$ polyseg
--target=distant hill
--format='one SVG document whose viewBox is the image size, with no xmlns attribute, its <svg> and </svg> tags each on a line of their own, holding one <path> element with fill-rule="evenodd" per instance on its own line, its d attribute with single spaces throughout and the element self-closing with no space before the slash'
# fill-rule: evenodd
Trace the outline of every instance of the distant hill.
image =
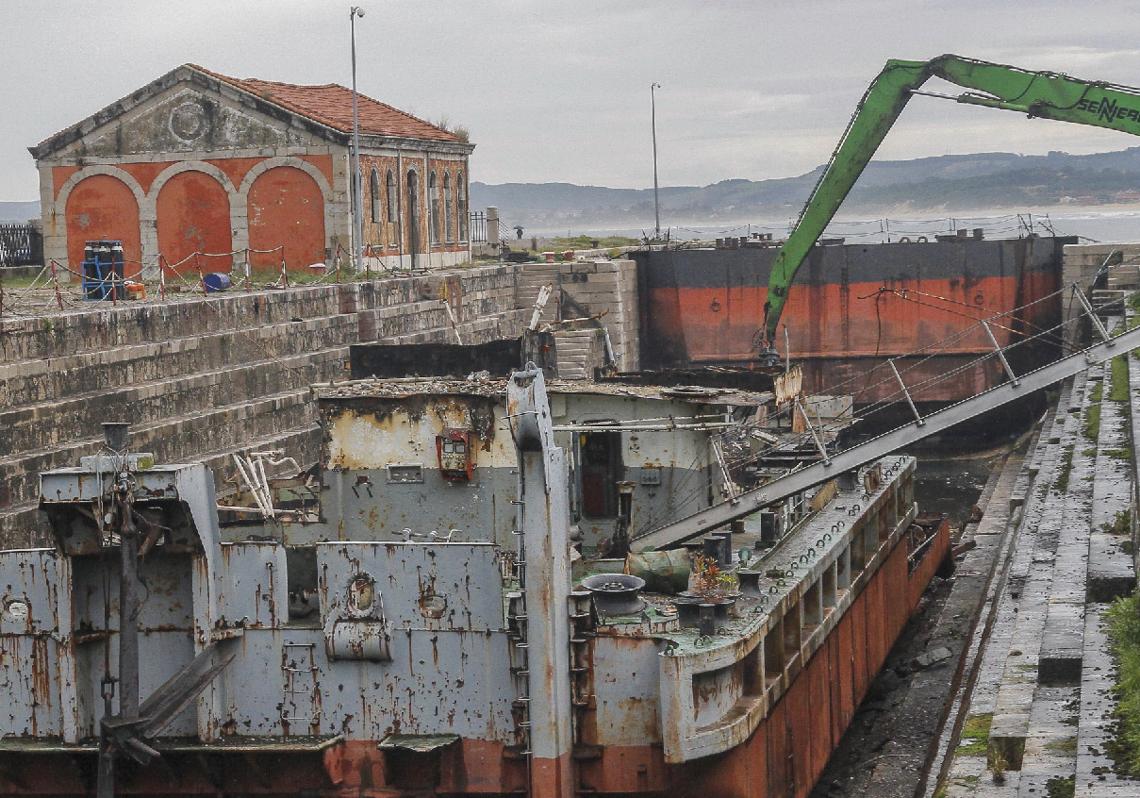
<svg viewBox="0 0 1140 798">
<path fill-rule="evenodd" d="M 868 166 L 844 204 L 845 211 L 876 213 L 976 210 L 986 208 L 1021 208 L 1071 204 L 1083 206 L 1140 202 L 1140 146 L 1120 151 L 1085 155 L 1052 152 L 1043 156 L 1024 156 L 1011 153 L 987 153 L 941 156 L 902 161 L 876 161 Z M 476 182 L 471 184 L 471 206 L 476 209 L 494 205 L 505 222 L 534 228 L 631 227 L 653 223 L 653 189 L 617 189 L 561 183 L 510 183 L 493 185 Z M 753 219 L 780 220 L 796 216 L 821 173 L 822 166 L 798 177 L 764 180 L 731 179 L 705 186 L 684 186 L 661 188 L 660 199 L 663 216 L 686 222 Z"/>
<path fill-rule="evenodd" d="M 39 218 L 40 214 L 40 202 L 0 202 L 0 223 L 25 222 L 31 219 Z"/>
</svg>

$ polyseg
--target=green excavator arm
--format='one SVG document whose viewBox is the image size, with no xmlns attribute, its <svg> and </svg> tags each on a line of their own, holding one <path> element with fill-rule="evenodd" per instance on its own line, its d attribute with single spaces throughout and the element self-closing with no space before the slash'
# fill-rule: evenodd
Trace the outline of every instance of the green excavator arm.
<svg viewBox="0 0 1140 798">
<path fill-rule="evenodd" d="M 890 60 L 865 92 L 831 158 L 810 195 L 791 234 L 777 254 L 770 277 L 767 299 L 764 308 L 764 348 L 770 353 L 789 289 L 795 274 L 914 93 L 931 77 L 938 77 L 969 90 L 957 96 L 940 95 L 958 102 L 1016 111 L 1037 117 L 1104 127 L 1140 136 L 1140 89 L 1073 78 L 1063 74 L 1041 71 L 1037 72 L 945 54 L 929 61 Z"/>
</svg>

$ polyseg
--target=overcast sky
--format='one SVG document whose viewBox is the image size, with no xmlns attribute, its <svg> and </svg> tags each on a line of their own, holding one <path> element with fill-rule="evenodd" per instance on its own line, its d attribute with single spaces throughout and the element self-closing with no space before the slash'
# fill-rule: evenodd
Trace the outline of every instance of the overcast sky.
<svg viewBox="0 0 1140 798">
<path fill-rule="evenodd" d="M 924 59 L 946 52 L 1140 86 L 1140 20 L 1132 3 L 1115 0 L 1038 2 L 889 0 L 736 1 L 692 0 L 465 0 L 362 0 L 368 15 L 358 22 L 360 91 L 432 120 L 443 116 L 469 128 L 476 145 L 470 177 L 490 183 L 557 181 L 623 187 L 650 186 L 649 83 L 658 80 L 658 139 L 662 185 L 705 184 L 732 177 L 759 179 L 799 174 L 826 160 L 865 87 L 889 57 Z M 36 200 L 38 180 L 27 148 L 184 62 L 193 62 L 230 75 L 303 83 L 350 82 L 348 4 L 323 0 L 0 0 L 0 73 L 3 77 L 3 122 L 0 126 L 0 200 Z M 916 97 L 877 157 L 902 158 L 982 151 L 1043 153 L 1054 148 L 1079 153 L 1119 149 L 1135 143 L 1118 133 L 1023 118 L 1014 114 Z"/>
</svg>

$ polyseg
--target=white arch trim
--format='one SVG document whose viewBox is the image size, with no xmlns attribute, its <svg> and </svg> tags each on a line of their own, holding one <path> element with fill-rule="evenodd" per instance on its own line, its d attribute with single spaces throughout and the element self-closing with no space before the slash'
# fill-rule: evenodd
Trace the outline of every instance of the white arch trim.
<svg viewBox="0 0 1140 798">
<path fill-rule="evenodd" d="M 167 182 L 177 175 L 185 172 L 196 171 L 209 175 L 218 181 L 226 192 L 231 196 L 236 193 L 236 188 L 230 178 L 220 169 L 212 164 L 202 161 L 183 161 L 171 165 L 161 172 L 153 181 L 150 189 L 149 196 L 152 201 L 156 201 L 159 194 Z"/>
<path fill-rule="evenodd" d="M 240 229 L 240 238 L 235 234 L 235 249 L 249 245 L 248 210 L 248 195 L 255 181 L 265 172 L 278 167 L 292 167 L 300 170 L 314 180 L 322 196 L 325 249 L 332 250 L 335 237 L 335 218 L 332 191 L 328 181 L 320 170 L 312 164 L 295 156 L 277 156 L 268 158 L 256 164 L 247 172 L 242 181 L 239 190 L 231 203 L 232 212 L 237 218 L 239 206 L 242 218 L 240 226 L 235 224 L 235 229 Z"/>
<path fill-rule="evenodd" d="M 127 171 L 114 165 L 96 164 L 83 167 L 68 178 L 60 189 L 55 202 L 57 211 L 66 214 L 66 206 L 71 193 L 75 187 L 86 178 L 99 175 L 115 178 L 123 182 L 134 195 L 141 219 L 148 208 L 147 197 L 137 180 Z"/>
<path fill-rule="evenodd" d="M 309 175 L 317 184 L 327 205 L 331 197 L 331 188 L 323 173 L 311 163 L 295 156 L 279 156 L 268 158 L 254 165 L 247 173 L 243 179 L 239 190 L 242 196 L 246 196 L 255 180 L 268 170 L 278 167 L 287 166 L 299 169 Z"/>
</svg>

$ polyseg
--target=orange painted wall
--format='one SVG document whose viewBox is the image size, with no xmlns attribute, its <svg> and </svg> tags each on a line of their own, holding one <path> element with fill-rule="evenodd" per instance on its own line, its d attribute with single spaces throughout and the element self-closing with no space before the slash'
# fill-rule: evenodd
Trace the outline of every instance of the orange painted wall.
<svg viewBox="0 0 1140 798">
<path fill-rule="evenodd" d="M 66 219 L 68 261 L 71 268 L 78 272 L 83 258 L 84 245 L 87 240 L 102 239 L 114 239 L 123 241 L 125 265 L 124 273 L 131 277 L 140 272 L 141 243 L 138 205 L 133 194 L 126 184 L 114 177 L 103 175 L 93 175 L 78 182 L 69 195 L 65 211 Z"/>
<path fill-rule="evenodd" d="M 188 171 L 177 174 L 164 184 L 157 198 L 157 229 L 159 250 L 169 264 L 178 264 L 195 252 L 210 253 L 229 253 L 232 249 L 229 200 L 224 187 L 213 176 L 197 171 Z M 232 270 L 232 256 L 201 258 L 201 270 L 213 272 Z M 191 260 L 177 267 L 182 274 L 189 274 L 195 270 L 195 262 Z"/>
<path fill-rule="evenodd" d="M 79 170 L 79 166 L 57 166 L 52 168 L 53 198 L 58 199 L 60 191 L 68 179 Z"/>
<path fill-rule="evenodd" d="M 283 243 L 287 268 L 297 271 L 325 259 L 324 201 L 319 187 L 309 175 L 294 167 L 283 166 L 270 169 L 259 176 L 250 187 L 247 205 L 250 248 L 268 250 Z M 281 255 L 278 251 L 267 254 L 251 254 L 250 260 L 252 269 L 266 271 L 279 268 Z"/>
</svg>

